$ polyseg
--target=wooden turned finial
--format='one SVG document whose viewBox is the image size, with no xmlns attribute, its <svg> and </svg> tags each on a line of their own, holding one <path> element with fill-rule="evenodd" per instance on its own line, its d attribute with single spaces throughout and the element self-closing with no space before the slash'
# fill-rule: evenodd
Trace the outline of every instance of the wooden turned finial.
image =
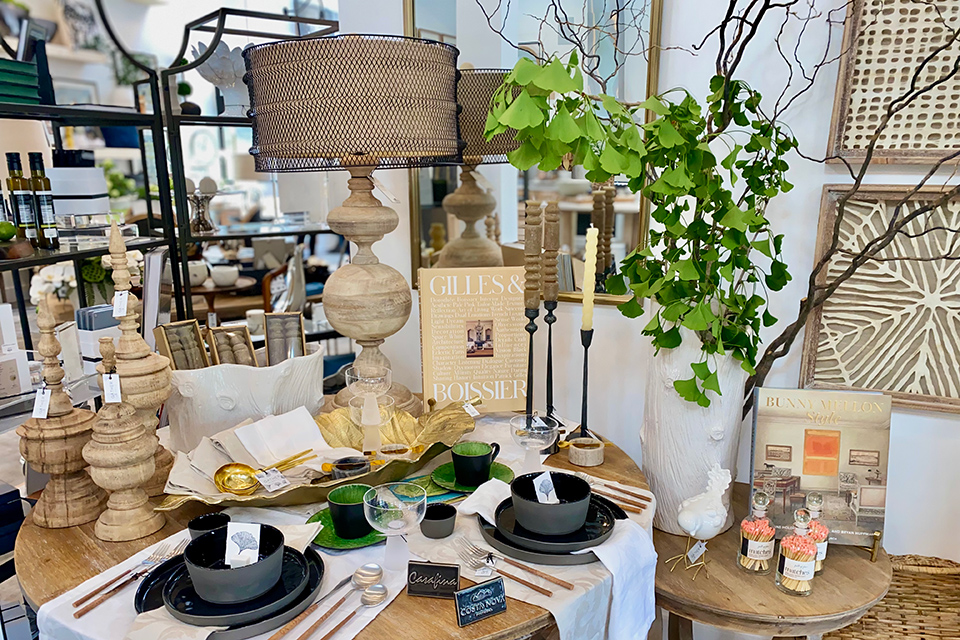
<svg viewBox="0 0 960 640">
<path fill-rule="evenodd" d="M 539 309 L 541 288 L 541 271 L 542 235 L 543 231 L 541 223 L 542 217 L 540 202 L 528 200 L 526 206 L 524 245 L 525 291 L 525 309 Z"/>
<path fill-rule="evenodd" d="M 603 273 L 604 256 L 602 238 L 604 237 L 606 198 L 606 192 L 602 186 L 598 185 L 594 190 L 592 194 L 593 198 L 593 205 L 591 213 L 591 224 L 598 229 L 598 235 L 599 239 L 597 251 L 597 273 Z M 586 282 L 583 286 L 587 286 Z"/>
<path fill-rule="evenodd" d="M 58 356 L 61 350 L 61 346 L 55 335 L 56 322 L 49 308 L 48 297 L 55 295 L 51 293 L 41 299 L 38 308 L 37 322 L 41 338 L 36 349 L 42 357 L 42 378 L 46 386 L 51 392 L 48 414 L 48 419 L 67 415 L 73 410 L 72 401 L 64 389 L 62 383 L 65 373 L 60 364 Z"/>
<path fill-rule="evenodd" d="M 559 228 L 560 212 L 558 201 L 549 201 L 545 210 L 543 228 L 543 292 L 545 301 L 557 301 L 559 293 L 559 286 L 557 282 L 560 227 Z"/>
<path fill-rule="evenodd" d="M 97 537 L 103 540 L 116 542 L 138 539 L 159 531 L 166 522 L 162 513 L 154 512 L 148 502 L 148 496 L 141 486 L 152 478 L 155 472 L 154 454 L 157 448 L 157 436 L 148 433 L 141 420 L 137 418 L 135 408 L 125 402 L 104 404 L 94 422 L 92 438 L 83 448 L 83 457 L 90 464 L 89 475 L 97 485 L 111 492 L 105 510 L 98 519 L 94 530 Z M 113 343 L 110 338 L 100 338 L 100 344 L 105 370 L 109 373 L 116 365 Z"/>
</svg>

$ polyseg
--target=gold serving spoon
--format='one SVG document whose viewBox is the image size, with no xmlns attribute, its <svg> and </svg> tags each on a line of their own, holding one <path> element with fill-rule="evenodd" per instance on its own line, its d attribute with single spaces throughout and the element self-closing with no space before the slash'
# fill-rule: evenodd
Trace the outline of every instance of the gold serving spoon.
<svg viewBox="0 0 960 640">
<path fill-rule="evenodd" d="M 229 463 L 220 467 L 214 474 L 214 483 L 220 491 L 243 496 L 251 495 L 260 484 L 255 474 L 263 472 L 269 469 L 275 469 L 281 472 L 292 468 L 318 457 L 316 454 L 307 456 L 313 451 L 308 449 L 288 457 L 265 469 L 257 469 L 242 463 Z"/>
</svg>

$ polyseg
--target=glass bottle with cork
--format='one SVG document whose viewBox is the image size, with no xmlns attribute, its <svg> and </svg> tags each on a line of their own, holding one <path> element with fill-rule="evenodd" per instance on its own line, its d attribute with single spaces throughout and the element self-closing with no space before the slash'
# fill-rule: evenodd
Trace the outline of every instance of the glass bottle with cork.
<svg viewBox="0 0 960 640">
<path fill-rule="evenodd" d="M 814 575 L 817 550 L 815 542 L 809 535 L 810 513 L 805 509 L 800 508 L 795 511 L 795 523 L 794 533 L 783 538 L 780 545 L 780 552 L 775 579 L 776 586 L 785 593 L 798 596 L 809 596 L 812 590 L 812 582 Z"/>
<path fill-rule="evenodd" d="M 768 506 L 771 500 L 769 495 L 763 491 L 756 491 L 752 498 L 752 513 L 741 522 L 741 543 L 738 556 L 738 565 L 743 570 L 756 575 L 767 575 L 770 571 L 775 548 L 775 530 L 766 515 Z"/>
<path fill-rule="evenodd" d="M 826 556 L 830 531 L 819 519 L 822 513 L 824 500 L 822 494 L 813 490 L 807 494 L 805 501 L 805 505 L 811 516 L 811 521 L 809 527 L 809 534 L 817 546 L 817 555 L 815 563 L 815 575 L 821 574 L 824 566 L 824 561 Z"/>
<path fill-rule="evenodd" d="M 28 153 L 31 173 L 30 184 L 33 192 L 35 204 L 35 221 L 37 236 L 37 241 L 40 248 L 53 250 L 61 248 L 56 223 L 54 203 L 50 182 L 45 173 L 42 153 L 36 152 Z"/>
<path fill-rule="evenodd" d="M 17 237 L 22 240 L 29 240 L 34 248 L 38 247 L 37 234 L 35 223 L 35 204 L 30 182 L 23 174 L 20 156 L 19 152 L 8 152 L 6 155 L 8 170 L 7 186 L 10 194 L 10 203 L 14 220 L 17 227 Z"/>
</svg>

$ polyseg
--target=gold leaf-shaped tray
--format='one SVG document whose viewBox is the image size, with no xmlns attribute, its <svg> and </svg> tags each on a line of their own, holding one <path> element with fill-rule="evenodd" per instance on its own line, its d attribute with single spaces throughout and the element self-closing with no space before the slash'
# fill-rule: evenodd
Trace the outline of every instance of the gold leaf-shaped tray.
<svg viewBox="0 0 960 640">
<path fill-rule="evenodd" d="M 342 484 L 360 483 L 374 485 L 398 481 L 414 473 L 435 457 L 448 449 L 463 435 L 473 430 L 475 425 L 473 417 L 467 414 L 461 403 L 455 403 L 425 415 L 418 420 L 403 411 L 396 411 L 391 421 L 381 427 L 381 436 L 384 444 L 405 444 L 412 447 L 422 446 L 426 447 L 416 460 L 394 459 L 362 475 L 336 480 L 327 477 L 288 486 L 272 493 L 260 490 L 249 496 L 226 495 L 204 496 L 195 494 L 169 495 L 156 507 L 156 511 L 172 511 L 189 502 L 199 502 L 210 505 L 259 507 L 274 506 L 288 506 L 325 502 L 329 492 Z M 362 440 L 362 429 L 351 421 L 347 410 L 340 409 L 314 417 L 324 438 L 330 446 L 360 449 Z M 480 402 L 478 397 L 470 405 Z"/>
</svg>

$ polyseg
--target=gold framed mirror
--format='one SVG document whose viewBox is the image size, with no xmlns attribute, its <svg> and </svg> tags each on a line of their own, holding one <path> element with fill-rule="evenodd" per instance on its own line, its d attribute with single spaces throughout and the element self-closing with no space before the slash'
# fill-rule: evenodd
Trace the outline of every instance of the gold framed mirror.
<svg viewBox="0 0 960 640">
<path fill-rule="evenodd" d="M 583 178 L 583 168 L 542 172 L 535 167 L 522 173 L 508 164 L 484 165 L 476 172 L 481 187 L 494 194 L 497 204 L 492 216 L 476 224 L 476 231 L 503 246 L 504 265 L 523 265 L 523 218 L 526 200 L 557 201 L 560 208 L 560 301 L 577 302 L 582 300 L 581 286 L 586 229 L 590 224 L 594 206 L 593 185 Z M 438 249 L 462 232 L 465 224 L 443 208 L 442 200 L 460 185 L 460 167 L 446 166 L 409 170 L 409 183 L 412 272 L 416 289 L 418 269 L 436 265 Z M 461 47 L 460 64 L 476 62 L 473 56 L 489 67 L 489 58 L 486 54 L 475 56 L 478 32 L 487 30 L 491 39 L 501 38 L 486 25 L 483 14 L 476 10 L 481 23 L 456 16 L 459 3 L 427 0 L 404 0 L 405 35 L 443 41 Z M 662 0 L 633 0 L 646 24 L 646 55 L 633 58 L 631 65 L 620 69 L 614 81 L 617 98 L 639 102 L 658 92 L 658 80 Z M 647 202 L 619 184 L 612 204 L 614 223 L 610 247 L 617 263 L 647 237 L 648 223 Z M 533 17 L 536 0 L 512 0 L 518 19 L 516 43 L 522 51 L 552 53 L 538 36 L 540 20 Z M 630 297 L 597 293 L 596 304 L 620 304 Z M 458 39 L 457 23 L 470 24 L 470 31 Z M 585 6 L 580 0 L 562 0 L 574 3 L 578 11 Z M 644 83 L 627 82 L 628 78 L 645 77 Z M 498 45 L 514 50 L 502 41 Z M 511 62 L 500 66 L 506 68 L 514 66 Z"/>
</svg>

